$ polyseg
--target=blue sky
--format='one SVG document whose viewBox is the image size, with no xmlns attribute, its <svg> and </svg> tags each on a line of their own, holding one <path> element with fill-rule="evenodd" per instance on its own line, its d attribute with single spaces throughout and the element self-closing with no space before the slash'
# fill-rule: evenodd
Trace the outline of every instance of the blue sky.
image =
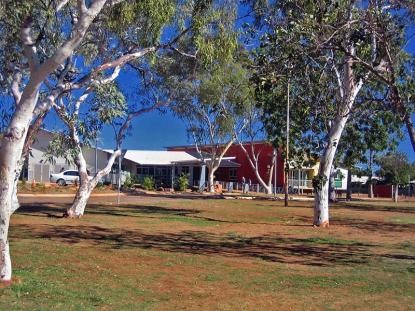
<svg viewBox="0 0 415 311">
<path fill-rule="evenodd" d="M 188 144 L 192 143 L 188 138 L 185 124 L 170 112 L 162 113 L 157 111 L 153 111 L 137 118 L 133 121 L 131 134 L 124 140 L 123 148 L 128 149 L 141 149 L 160 150 L 167 146 Z M 101 133 L 99 141 L 99 147 L 111 149 L 114 147 L 114 137 L 112 129 L 108 128 Z M 399 146 L 399 150 L 407 154 L 412 161 L 415 161 L 415 155 L 412 148 L 405 129 L 405 134 L 404 139 Z M 61 128 L 59 120 L 53 114 L 48 116 L 47 127 L 52 130 Z M 131 77 L 127 74 L 123 74 L 120 78 L 120 83 L 129 87 L 133 87 Z M 415 40 L 411 39 L 407 46 L 407 51 L 415 55 Z M 415 28 L 412 32 L 415 32 Z"/>
</svg>

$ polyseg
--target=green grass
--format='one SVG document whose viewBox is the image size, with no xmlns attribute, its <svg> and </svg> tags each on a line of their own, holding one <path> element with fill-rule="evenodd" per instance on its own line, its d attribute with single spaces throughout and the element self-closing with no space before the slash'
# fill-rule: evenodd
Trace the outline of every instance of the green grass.
<svg viewBox="0 0 415 311">
<path fill-rule="evenodd" d="M 315 244 L 319 244 L 338 245 L 359 245 L 363 246 L 365 244 L 358 241 L 352 240 L 347 240 L 339 239 L 332 237 L 313 237 L 311 238 L 303 239 L 300 241 L 304 243 Z"/>
<path fill-rule="evenodd" d="M 161 201 L 154 197 L 154 202 L 120 207 L 106 205 L 100 201 L 80 220 L 75 220 L 47 217 L 48 213 L 27 211 L 13 216 L 10 237 L 15 282 L 8 288 L 0 289 L 0 310 L 267 310 L 410 310 L 415 303 L 415 245 L 411 238 L 414 232 L 411 226 L 399 228 L 401 222 L 390 219 L 408 219 L 404 214 L 388 210 L 360 212 L 338 207 L 332 211 L 334 219 L 359 219 L 359 224 L 371 223 L 371 216 L 376 215 L 376 225 L 362 229 L 344 225 L 323 230 L 306 225 L 311 216 L 310 202 L 288 209 L 270 202 L 259 202 L 224 200 L 181 200 Z M 398 230 L 391 235 L 383 229 L 381 219 L 385 219 L 385 225 L 395 225 Z M 377 209 L 384 209 L 376 202 Z"/>
<path fill-rule="evenodd" d="M 167 222 L 179 222 L 188 224 L 199 227 L 213 226 L 217 226 L 221 223 L 218 221 L 210 220 L 196 217 L 182 216 L 170 215 L 172 216 L 167 216 L 157 217 L 158 221 Z"/>
<path fill-rule="evenodd" d="M 404 217 L 400 216 L 398 217 L 392 217 L 390 220 L 395 223 L 404 224 L 406 224 L 415 225 L 415 217 L 407 216 Z"/>
</svg>

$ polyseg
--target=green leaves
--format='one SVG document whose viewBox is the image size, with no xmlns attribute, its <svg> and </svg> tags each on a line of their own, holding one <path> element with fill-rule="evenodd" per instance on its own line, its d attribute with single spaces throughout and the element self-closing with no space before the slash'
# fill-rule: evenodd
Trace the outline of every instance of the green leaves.
<svg viewBox="0 0 415 311">
<path fill-rule="evenodd" d="M 157 44 L 162 34 L 163 29 L 172 22 L 172 20 L 175 15 L 178 5 L 176 1 L 170 0 L 135 0 L 133 1 L 124 1 L 110 9 L 107 23 L 110 30 L 120 35 L 127 35 L 138 44 L 145 46 L 149 46 Z"/>
<path fill-rule="evenodd" d="M 53 164 L 56 162 L 56 158 L 64 158 L 68 164 L 73 164 L 76 156 L 77 156 L 78 150 L 76 145 L 70 137 L 67 132 L 62 132 L 60 133 L 54 133 L 52 140 L 49 143 L 45 152 L 43 156 L 45 160 Z"/>
<path fill-rule="evenodd" d="M 379 175 L 385 178 L 387 182 L 388 182 L 394 185 L 407 185 L 411 179 L 415 177 L 415 165 L 410 163 L 406 155 L 397 151 L 396 153 L 391 153 L 380 158 L 379 163 L 380 166 Z"/>
<path fill-rule="evenodd" d="M 99 85 L 96 86 L 95 96 L 92 102 L 91 108 L 91 112 L 93 112 L 102 123 L 110 124 L 112 120 L 117 118 L 122 117 L 126 115 L 127 105 L 125 97 L 115 84 L 111 84 Z"/>
</svg>

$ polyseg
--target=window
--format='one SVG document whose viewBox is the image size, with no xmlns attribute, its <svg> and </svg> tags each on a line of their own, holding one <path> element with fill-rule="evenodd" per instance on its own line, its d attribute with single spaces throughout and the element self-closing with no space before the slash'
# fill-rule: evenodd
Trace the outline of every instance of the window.
<svg viewBox="0 0 415 311">
<path fill-rule="evenodd" d="M 68 176 L 79 176 L 79 175 L 77 171 L 67 171 L 66 173 L 65 171 L 63 175 Z"/>
<path fill-rule="evenodd" d="M 229 168 L 229 181 L 237 181 L 237 168 Z"/>
<path fill-rule="evenodd" d="M 183 166 L 181 169 L 181 174 L 185 174 L 185 175 L 189 174 L 189 167 L 187 166 Z"/>
</svg>

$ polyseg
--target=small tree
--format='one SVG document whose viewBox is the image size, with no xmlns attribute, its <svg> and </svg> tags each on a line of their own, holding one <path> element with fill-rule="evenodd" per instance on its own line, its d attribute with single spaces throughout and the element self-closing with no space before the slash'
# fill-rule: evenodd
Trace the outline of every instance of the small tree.
<svg viewBox="0 0 415 311">
<path fill-rule="evenodd" d="M 251 168 L 260 184 L 266 189 L 267 194 L 272 194 L 272 183 L 275 167 L 277 156 L 277 150 L 274 148 L 270 158 L 270 162 L 266 163 L 262 160 L 266 157 L 269 158 L 269 154 L 263 154 L 266 152 L 255 142 L 258 140 L 263 140 L 266 135 L 261 118 L 262 113 L 262 109 L 256 107 L 253 105 L 247 105 L 244 118 L 246 121 L 246 125 L 243 129 L 240 135 L 236 135 L 238 143 L 245 155 Z M 269 165 L 268 179 L 260 174 L 260 165 Z"/>
<path fill-rule="evenodd" d="M 414 177 L 413 167 L 405 154 L 398 152 L 394 153 L 391 153 L 384 156 L 379 159 L 379 164 L 380 168 L 378 174 L 385 178 L 386 182 L 387 182 L 394 186 L 393 199 L 396 203 L 398 200 L 399 191 L 398 193 L 399 186 L 408 185 L 410 180 Z"/>
<path fill-rule="evenodd" d="M 232 144 L 236 141 L 237 135 L 245 127 L 244 112 L 251 99 L 252 90 L 249 84 L 249 76 L 247 70 L 236 62 L 231 61 L 223 63 L 217 64 L 208 69 L 201 69 L 197 76 L 188 81 L 184 81 L 179 85 L 173 86 L 180 89 L 181 91 L 174 100 L 176 104 L 174 108 L 178 115 L 187 123 L 189 135 L 194 140 L 195 148 L 203 162 L 206 163 L 209 173 L 208 177 L 209 191 L 214 193 L 214 175 L 218 168 L 224 156 Z M 186 90 L 184 95 L 183 90 Z"/>
</svg>

